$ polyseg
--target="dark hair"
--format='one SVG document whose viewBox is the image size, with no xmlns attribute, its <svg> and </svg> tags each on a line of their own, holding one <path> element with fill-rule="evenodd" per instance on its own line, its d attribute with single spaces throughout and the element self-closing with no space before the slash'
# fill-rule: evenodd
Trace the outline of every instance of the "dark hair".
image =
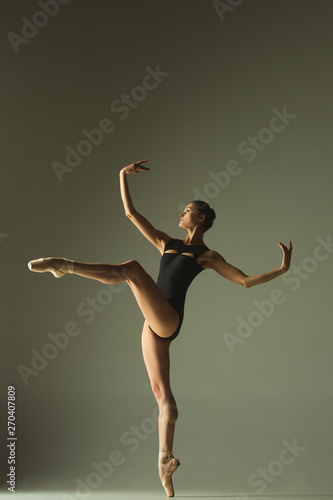
<svg viewBox="0 0 333 500">
<path fill-rule="evenodd" d="M 213 222 L 216 217 L 215 211 L 205 202 L 200 200 L 195 200 L 191 202 L 195 205 L 195 208 L 199 211 L 199 215 L 205 214 L 205 219 L 203 225 L 203 232 L 205 232 L 212 227 L 213 223 Z"/>
</svg>

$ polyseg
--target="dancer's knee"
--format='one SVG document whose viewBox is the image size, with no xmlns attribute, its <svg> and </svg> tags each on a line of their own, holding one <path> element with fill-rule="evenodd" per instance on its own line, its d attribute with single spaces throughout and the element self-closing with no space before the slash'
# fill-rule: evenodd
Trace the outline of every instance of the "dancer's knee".
<svg viewBox="0 0 333 500">
<path fill-rule="evenodd" d="M 176 402 L 174 398 L 170 389 L 166 389 L 164 386 L 157 382 L 151 381 L 151 387 L 159 408 L 159 419 L 166 419 L 171 423 L 176 421 L 178 417 L 178 410 Z"/>
<path fill-rule="evenodd" d="M 142 268 L 138 261 L 134 260 L 130 260 L 124 263 L 124 275 L 126 280 L 128 280 L 135 279 Z"/>
<path fill-rule="evenodd" d="M 177 405 L 174 399 L 172 400 L 164 399 L 166 400 L 160 400 L 159 405 L 159 417 L 160 421 L 166 421 L 169 423 L 175 423 L 178 418 L 178 410 Z"/>
</svg>

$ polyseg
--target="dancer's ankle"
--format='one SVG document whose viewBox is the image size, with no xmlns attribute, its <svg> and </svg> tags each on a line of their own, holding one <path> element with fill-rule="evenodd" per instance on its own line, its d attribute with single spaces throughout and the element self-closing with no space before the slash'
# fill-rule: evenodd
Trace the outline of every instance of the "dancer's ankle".
<svg viewBox="0 0 333 500">
<path fill-rule="evenodd" d="M 173 457 L 173 454 L 171 450 L 166 450 L 168 451 L 159 451 L 159 459 L 167 458 L 172 457 Z"/>
<path fill-rule="evenodd" d="M 49 258 L 45 259 L 49 264 L 51 267 L 63 274 L 73 274 L 74 272 L 74 260 L 72 260 L 64 258 Z"/>
<path fill-rule="evenodd" d="M 74 266 L 75 262 L 74 260 L 66 259 L 67 263 L 67 273 L 72 274 L 74 273 Z"/>
</svg>

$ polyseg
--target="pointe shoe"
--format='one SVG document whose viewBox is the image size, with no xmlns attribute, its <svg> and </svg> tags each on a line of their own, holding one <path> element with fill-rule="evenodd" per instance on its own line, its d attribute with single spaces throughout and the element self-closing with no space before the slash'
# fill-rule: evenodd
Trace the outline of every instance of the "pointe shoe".
<svg viewBox="0 0 333 500">
<path fill-rule="evenodd" d="M 60 258 L 41 258 L 39 259 L 33 260 L 28 263 L 28 268 L 32 271 L 41 273 L 49 271 L 57 278 L 61 278 L 68 273 L 73 273 L 74 267 L 74 261 L 72 260 Z M 62 261 L 58 267 L 55 268 L 54 261 Z"/>
<path fill-rule="evenodd" d="M 171 477 L 178 467 L 179 467 L 180 463 L 178 459 L 174 458 L 171 452 L 159 452 L 159 459 L 158 464 L 160 472 L 160 478 L 163 486 L 166 493 L 169 497 L 173 497 L 174 493 L 172 481 Z"/>
</svg>

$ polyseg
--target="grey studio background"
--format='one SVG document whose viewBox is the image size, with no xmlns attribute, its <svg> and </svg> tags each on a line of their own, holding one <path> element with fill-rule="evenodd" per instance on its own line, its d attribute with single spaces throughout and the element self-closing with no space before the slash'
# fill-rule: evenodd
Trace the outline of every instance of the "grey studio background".
<svg viewBox="0 0 333 500">
<path fill-rule="evenodd" d="M 158 443 L 155 402 L 141 355 L 142 314 L 128 285 L 109 286 L 73 275 L 57 280 L 50 274 L 29 273 L 26 262 L 38 257 L 59 256 L 89 262 L 119 263 L 134 258 L 156 279 L 161 255 L 125 216 L 119 189 L 119 169 L 147 157 L 150 172 L 128 177 L 134 207 L 156 227 L 178 239 L 187 236 L 178 226 L 180 210 L 193 199 L 204 197 L 218 214 L 212 229 L 205 234 L 205 243 L 247 274 L 258 274 L 280 266 L 282 253 L 277 243 L 292 240 L 294 248 L 291 271 L 282 277 L 246 290 L 210 271 L 200 273 L 188 291 L 184 322 L 180 335 L 171 345 L 171 381 L 179 412 L 173 452 L 183 464 L 174 477 L 175 495 L 289 495 L 332 496 L 332 315 L 331 311 L 332 235 L 332 1 L 251 0 L 222 2 L 200 1 L 66 1 L 48 4 L 49 15 L 37 1 L 1 1 L 1 93 L 2 109 L 0 262 L 2 318 L 1 351 L 2 358 L 1 489 L 7 495 L 7 386 L 16 387 L 16 492 L 53 491 L 61 498 L 89 498 L 94 492 L 148 492 L 164 497 L 157 472 Z M 109 460 L 117 450 L 123 461 L 99 479 L 95 465 Z"/>
</svg>

